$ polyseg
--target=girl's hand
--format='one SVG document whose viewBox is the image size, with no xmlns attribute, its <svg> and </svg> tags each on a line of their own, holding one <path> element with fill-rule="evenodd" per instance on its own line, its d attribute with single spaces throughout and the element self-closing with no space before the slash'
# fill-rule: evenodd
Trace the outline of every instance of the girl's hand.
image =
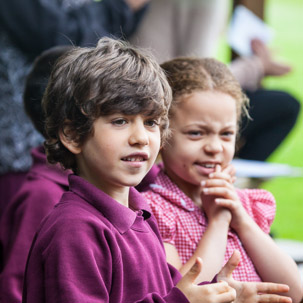
<svg viewBox="0 0 303 303">
<path fill-rule="evenodd" d="M 209 223 L 215 221 L 222 220 L 230 224 L 231 218 L 231 214 L 230 210 L 215 203 L 216 195 L 209 194 L 207 190 L 209 186 L 214 185 L 215 179 L 211 181 L 201 181 L 202 191 L 202 207 L 206 214 Z M 215 178 L 222 180 L 228 184 L 233 182 L 234 178 L 235 170 L 233 166 L 229 165 L 225 170 L 221 172 L 221 168 L 218 164 L 215 169 Z M 232 175 L 231 177 L 230 172 Z"/>
<path fill-rule="evenodd" d="M 222 172 L 222 173 L 227 174 L 226 178 L 228 179 L 231 184 L 235 183 L 236 179 L 236 171 L 235 167 L 231 164 L 227 164 L 229 165 L 223 169 Z M 220 168 L 220 165 L 216 165 L 219 167 L 215 169 L 218 169 Z"/>
<path fill-rule="evenodd" d="M 238 229 L 242 227 L 249 217 L 237 195 L 236 191 L 232 183 L 232 179 L 230 175 L 226 171 L 221 171 L 221 166 L 217 164 L 215 172 L 209 175 L 209 179 L 201 182 L 202 187 L 202 193 L 204 194 L 203 201 L 206 201 L 206 206 L 204 202 L 203 203 L 203 207 L 207 215 L 213 216 L 215 212 L 214 210 L 216 206 L 212 206 L 212 211 L 208 210 L 210 209 L 208 201 L 207 196 L 212 197 L 214 203 L 217 207 L 226 208 L 231 212 L 232 216 L 230 226 L 237 231 Z"/>
</svg>

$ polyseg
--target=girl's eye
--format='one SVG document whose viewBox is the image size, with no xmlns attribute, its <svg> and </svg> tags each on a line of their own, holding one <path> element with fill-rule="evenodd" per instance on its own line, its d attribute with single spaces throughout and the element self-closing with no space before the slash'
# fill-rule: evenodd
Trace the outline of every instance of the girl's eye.
<svg viewBox="0 0 303 303">
<path fill-rule="evenodd" d="M 204 134 L 200 131 L 188 131 L 187 133 L 189 137 L 194 137 L 192 138 L 199 137 L 200 137 Z"/>
<path fill-rule="evenodd" d="M 159 125 L 160 124 L 159 120 L 154 119 L 150 119 L 150 120 L 145 121 L 145 125 L 146 125 L 150 127 L 154 127 Z"/>
<path fill-rule="evenodd" d="M 120 126 L 124 125 L 128 122 L 124 119 L 121 118 L 117 119 L 116 119 L 112 121 L 112 124 Z"/>
<path fill-rule="evenodd" d="M 223 132 L 222 135 L 224 137 L 229 138 L 233 136 L 234 134 L 234 132 L 230 131 L 225 131 L 227 132 Z"/>
</svg>

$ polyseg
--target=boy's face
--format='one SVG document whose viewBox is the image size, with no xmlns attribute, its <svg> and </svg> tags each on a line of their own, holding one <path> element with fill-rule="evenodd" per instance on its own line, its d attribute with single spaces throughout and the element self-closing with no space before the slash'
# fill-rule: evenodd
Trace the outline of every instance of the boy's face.
<svg viewBox="0 0 303 303">
<path fill-rule="evenodd" d="M 201 181 L 207 179 L 209 174 L 215 171 L 215 165 L 219 164 L 223 170 L 230 162 L 234 156 L 237 125 L 236 104 L 235 100 L 230 96 L 224 93 L 208 91 L 204 92 L 196 92 L 188 96 L 181 97 L 181 101 L 174 110 L 173 116 L 170 120 L 170 127 L 172 131 L 172 135 L 161 152 L 166 171 L 170 178 L 184 191 L 195 186 L 199 186 Z"/>
<path fill-rule="evenodd" d="M 149 117 L 141 115 L 136 115 L 130 116 L 118 113 L 107 116 L 100 116 L 94 123 L 94 134 L 86 140 L 79 150 L 79 152 L 76 156 L 80 176 L 87 180 L 111 196 L 113 192 L 121 191 L 124 187 L 137 186 L 147 173 L 153 164 L 159 151 L 160 145 L 160 137 L 159 118 Z"/>
</svg>

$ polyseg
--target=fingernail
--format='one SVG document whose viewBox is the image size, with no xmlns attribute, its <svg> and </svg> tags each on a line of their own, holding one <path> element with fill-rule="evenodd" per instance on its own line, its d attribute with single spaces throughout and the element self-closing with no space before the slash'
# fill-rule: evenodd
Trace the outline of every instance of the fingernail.
<svg viewBox="0 0 303 303">
<path fill-rule="evenodd" d="M 203 192 L 206 193 L 209 191 L 208 188 L 203 188 Z"/>
<path fill-rule="evenodd" d="M 206 181 L 201 181 L 201 185 L 204 186 L 206 185 Z"/>
</svg>

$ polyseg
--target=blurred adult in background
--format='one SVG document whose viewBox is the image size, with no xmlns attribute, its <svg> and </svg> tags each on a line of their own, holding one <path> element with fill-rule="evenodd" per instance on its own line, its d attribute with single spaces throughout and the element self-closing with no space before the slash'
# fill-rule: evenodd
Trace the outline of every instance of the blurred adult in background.
<svg viewBox="0 0 303 303">
<path fill-rule="evenodd" d="M 272 55 L 268 47 L 260 40 L 254 39 L 251 44 L 253 55 L 249 57 L 240 57 L 230 63 L 230 68 L 250 100 L 250 106 L 249 113 L 252 119 L 243 121 L 238 144 L 237 158 L 265 161 L 273 153 L 295 125 L 300 109 L 300 104 L 292 95 L 283 91 L 263 89 L 261 85 L 262 79 L 267 76 L 282 76 L 291 71 L 290 66 L 277 62 Z M 229 0 L 190 0 L 186 1 L 178 0 L 152 0 L 149 8 L 136 32 L 131 36 L 131 41 L 138 46 L 150 48 L 160 63 L 178 56 L 185 56 L 214 57 L 218 40 L 227 23 L 229 8 Z"/>
<path fill-rule="evenodd" d="M 33 0 L 0 0 L 0 121 L 0 216 L 4 207 L 23 181 L 26 172 L 31 165 L 30 149 L 42 143 L 42 137 L 35 129 L 25 114 L 22 102 L 22 96 L 25 78 L 35 57 L 48 48 L 58 45 L 68 45 L 93 46 L 101 36 L 129 37 L 137 26 L 144 12 L 148 0 L 104 0 L 100 1 L 86 0 L 59 0 L 55 1 L 41 0 L 37 1 Z"/>
<path fill-rule="evenodd" d="M 250 105 L 249 114 L 253 120 L 249 120 L 245 116 L 242 122 L 238 144 L 237 157 L 245 159 L 264 161 L 272 154 L 293 128 L 297 120 L 300 109 L 300 103 L 292 95 L 284 91 L 263 89 L 261 83 L 263 78 L 267 76 L 283 76 L 291 71 L 291 67 L 275 60 L 267 46 L 261 40 L 253 39 L 251 45 L 253 55 L 247 58 L 241 57 L 233 61 L 230 65 L 231 70 L 240 83 L 250 101 Z"/>
<path fill-rule="evenodd" d="M 229 0 L 164 0 L 151 0 L 150 5 L 139 27 L 131 38 L 131 42 L 142 47 L 151 49 L 159 63 L 169 60 L 176 57 L 192 55 L 196 56 L 205 57 L 213 56 L 220 35 L 227 22 L 229 4 Z"/>
</svg>

